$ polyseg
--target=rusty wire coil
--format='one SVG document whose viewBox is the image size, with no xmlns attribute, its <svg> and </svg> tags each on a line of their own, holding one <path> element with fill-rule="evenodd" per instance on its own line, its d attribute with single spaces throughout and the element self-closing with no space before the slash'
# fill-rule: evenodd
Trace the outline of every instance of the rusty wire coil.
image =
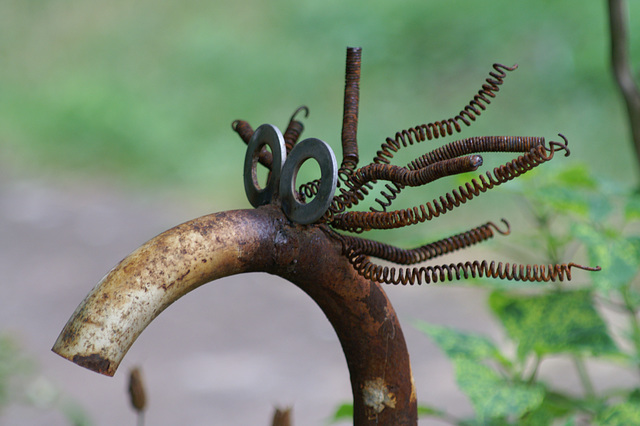
<svg viewBox="0 0 640 426">
<path fill-rule="evenodd" d="M 449 159 L 437 162 L 416 170 L 385 164 L 371 164 L 355 171 L 351 177 L 351 181 L 355 184 L 356 187 L 360 187 L 369 182 L 380 180 L 391 181 L 406 186 L 421 186 L 446 176 L 477 170 L 478 167 L 482 165 L 483 160 L 480 155 L 471 155 L 469 156 Z"/>
<path fill-rule="evenodd" d="M 298 191 L 300 197 L 302 201 L 313 198 L 319 191 L 320 179 L 316 179 L 306 183 L 299 186 Z"/>
<path fill-rule="evenodd" d="M 345 76 L 344 104 L 343 111 L 343 123 L 341 137 L 343 152 L 343 158 L 340 167 L 339 176 L 343 176 L 356 169 L 359 159 L 357 137 L 357 133 L 359 106 L 359 83 L 361 72 L 361 60 L 362 48 L 348 48 L 347 52 Z"/>
<path fill-rule="evenodd" d="M 468 154 L 486 152 L 513 152 L 526 153 L 536 146 L 544 144 L 545 140 L 543 137 L 501 136 L 477 136 L 454 141 L 433 150 L 425 154 L 410 162 L 407 167 L 411 170 L 416 170 L 441 161 L 462 156 Z"/>
<path fill-rule="evenodd" d="M 375 182 L 379 180 L 385 180 L 393 182 L 397 186 L 421 186 L 443 177 L 475 170 L 482 164 L 482 157 L 478 155 L 469 156 L 442 161 L 419 170 L 412 170 L 387 164 L 370 164 L 357 170 L 351 174 L 344 184 L 348 186 L 349 190 L 342 190 L 340 194 L 336 195 L 328 212 L 324 217 L 330 221 L 333 216 L 346 210 L 356 205 L 368 195 L 370 188 L 369 183 Z M 392 189 L 388 184 L 387 188 Z"/>
<path fill-rule="evenodd" d="M 356 212 L 352 211 L 331 215 L 331 227 L 352 232 L 360 232 L 372 229 L 392 229 L 423 222 L 439 216 L 483 193 L 501 184 L 511 180 L 552 159 L 557 151 L 564 150 L 567 156 L 569 152 L 566 143 L 550 142 L 549 149 L 543 145 L 536 146 L 527 153 L 486 173 L 481 175 L 455 190 L 425 204 L 405 209 L 387 212 Z M 328 209 L 331 211 L 334 205 Z"/>
<path fill-rule="evenodd" d="M 388 207 L 390 207 L 399 194 L 402 190 L 403 186 L 393 183 L 391 184 L 385 184 L 384 186 L 386 190 L 380 190 L 380 196 L 385 199 L 375 198 L 375 202 L 381 207 L 381 210 L 376 209 L 375 207 L 370 207 L 370 212 L 386 212 Z"/>
<path fill-rule="evenodd" d="M 329 208 L 323 218 L 323 222 L 331 222 L 335 214 L 346 210 L 353 207 L 366 198 L 369 193 L 370 186 L 368 184 L 362 185 L 356 185 L 350 178 L 341 183 L 348 188 L 339 187 L 340 193 L 335 195 Z"/>
<path fill-rule="evenodd" d="M 441 282 L 480 277 L 495 278 L 527 282 L 539 282 L 560 281 L 571 280 L 571 268 L 576 267 L 580 269 L 591 271 L 596 271 L 600 268 L 591 268 L 573 263 L 549 265 L 531 265 L 515 264 L 491 261 L 470 261 L 440 265 L 408 268 L 400 268 L 378 265 L 370 261 L 368 257 L 353 250 L 347 256 L 349 261 L 357 272 L 365 278 L 378 283 L 410 285 L 435 282 Z"/>
<path fill-rule="evenodd" d="M 462 130 L 461 123 L 470 126 L 472 122 L 476 120 L 476 116 L 480 116 L 482 111 L 486 109 L 486 105 L 491 103 L 490 98 L 494 98 L 502 85 L 504 79 L 507 75 L 505 71 L 512 71 L 516 69 L 517 65 L 510 67 L 500 64 L 493 64 L 494 71 L 490 72 L 491 78 L 486 78 L 486 82 L 473 98 L 455 117 L 420 125 L 397 132 L 393 138 L 387 137 L 386 142 L 382 144 L 381 148 L 377 153 L 373 161 L 377 163 L 388 163 L 393 156 L 393 153 L 404 147 L 428 140 L 446 136 Z"/>
<path fill-rule="evenodd" d="M 343 245 L 344 253 L 356 252 L 363 255 L 374 257 L 395 263 L 408 265 L 426 261 L 485 241 L 494 237 L 494 231 L 507 236 L 510 232 L 510 226 L 506 219 L 501 219 L 507 229 L 501 230 L 492 221 L 464 232 L 412 249 L 403 249 L 377 241 L 346 235 L 339 235 Z"/>
<path fill-rule="evenodd" d="M 416 170 L 428 167 L 439 162 L 469 154 L 484 152 L 515 152 L 526 153 L 536 146 L 544 144 L 544 137 L 499 136 L 484 136 L 480 137 L 472 137 L 454 141 L 433 150 L 410 162 L 406 167 L 410 170 Z M 390 185 L 385 185 L 386 190 L 381 190 L 380 195 L 383 199 L 377 198 L 375 200 L 382 210 L 372 207 L 369 209 L 374 212 L 381 211 L 386 211 L 406 185 L 401 182 L 395 181 Z"/>
<path fill-rule="evenodd" d="M 560 134 L 565 143 L 550 141 L 547 148 L 543 137 L 501 136 L 472 137 L 447 143 L 420 156 L 403 167 L 390 164 L 395 154 L 402 148 L 424 141 L 451 135 L 462 130 L 462 125 L 469 126 L 478 118 L 496 96 L 508 72 L 515 70 L 517 65 L 510 67 L 496 63 L 482 87 L 468 104 L 454 117 L 420 125 L 396 132 L 395 136 L 386 138 L 370 165 L 358 168 L 358 148 L 357 137 L 361 48 L 348 48 L 347 53 L 342 130 L 342 161 L 337 171 L 337 189 L 326 212 L 311 223 L 325 223 L 322 229 L 341 242 L 344 255 L 359 274 L 372 281 L 389 284 L 418 284 L 474 277 L 485 277 L 521 281 L 556 281 L 571 280 L 571 267 L 594 271 L 598 270 L 573 263 L 552 265 L 526 265 L 479 260 L 431 266 L 398 268 L 378 265 L 371 261 L 369 256 L 402 265 L 412 265 L 486 241 L 498 233 L 506 235 L 510 232 L 509 223 L 503 219 L 506 229 L 502 230 L 491 221 L 472 229 L 413 249 L 404 249 L 380 242 L 354 236 L 339 234 L 337 230 L 359 233 L 373 229 L 393 229 L 431 220 L 459 206 L 493 188 L 511 180 L 552 159 L 557 151 L 569 152 L 567 139 Z M 475 170 L 481 165 L 483 152 L 501 152 L 520 153 L 517 157 L 424 204 L 393 211 L 386 211 L 406 186 L 422 186 L 442 177 Z M 308 108 L 303 106 L 294 112 L 285 131 L 283 144 L 287 154 L 293 150 L 304 128 L 295 116 L 302 111 L 308 116 Z M 383 210 L 372 207 L 366 212 L 348 211 L 366 198 L 374 188 L 373 184 L 379 181 L 388 181 L 375 201 Z M 299 201 L 304 201 L 318 196 L 322 181 L 317 179 L 300 186 L 294 196 Z M 254 132 L 246 121 L 235 120 L 232 127 L 247 144 Z M 271 169 L 272 157 L 266 149 L 258 155 L 259 162 Z"/>
<path fill-rule="evenodd" d="M 304 125 L 299 121 L 295 119 L 298 113 L 304 111 L 305 115 L 305 119 L 309 114 L 309 108 L 304 105 L 297 108 L 294 112 L 291 117 L 288 125 L 283 135 L 285 142 L 286 151 L 287 155 L 288 155 L 295 145 L 299 139 L 304 129 Z"/>
<path fill-rule="evenodd" d="M 237 132 L 243 141 L 248 144 L 254 132 L 253 128 L 251 126 L 247 121 L 241 120 L 236 120 L 232 122 L 232 129 Z"/>
</svg>

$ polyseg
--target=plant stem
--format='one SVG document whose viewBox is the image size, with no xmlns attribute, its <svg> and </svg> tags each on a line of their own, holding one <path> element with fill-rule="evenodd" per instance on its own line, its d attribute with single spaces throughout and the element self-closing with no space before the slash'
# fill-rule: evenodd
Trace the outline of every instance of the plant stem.
<svg viewBox="0 0 640 426">
<path fill-rule="evenodd" d="M 579 355 L 574 355 L 572 358 L 576 367 L 577 372 L 581 382 L 584 388 L 586 396 L 591 399 L 596 397 L 594 386 L 590 378 L 583 360 Z"/>
<path fill-rule="evenodd" d="M 535 361 L 534 368 L 528 380 L 527 381 L 528 384 L 531 384 L 535 382 L 540 365 L 542 360 L 540 356 L 536 355 Z"/>
<path fill-rule="evenodd" d="M 623 96 L 627 107 L 628 119 L 632 136 L 632 143 L 635 150 L 637 165 L 640 165 L 640 91 L 633 78 L 629 57 L 629 48 L 627 22 L 627 4 L 622 0 L 608 0 L 609 12 L 609 25 L 611 40 L 611 63 L 615 79 Z"/>
</svg>

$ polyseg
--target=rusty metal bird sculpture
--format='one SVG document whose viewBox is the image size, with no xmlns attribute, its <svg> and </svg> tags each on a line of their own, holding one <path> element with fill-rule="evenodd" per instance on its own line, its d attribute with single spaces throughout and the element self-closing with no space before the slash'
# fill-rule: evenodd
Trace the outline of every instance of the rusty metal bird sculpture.
<svg viewBox="0 0 640 426">
<path fill-rule="evenodd" d="M 342 159 L 339 165 L 329 144 L 313 137 L 298 142 L 304 127 L 296 117 L 309 109 L 302 106 L 295 111 L 284 133 L 271 124 L 263 124 L 254 131 L 247 121 L 237 120 L 231 126 L 248 145 L 244 163 L 244 187 L 254 209 L 220 212 L 191 220 L 158 235 L 126 257 L 101 280 L 78 307 L 56 340 L 53 351 L 88 369 L 111 376 L 139 334 L 161 312 L 180 297 L 203 284 L 229 275 L 260 271 L 286 278 L 307 293 L 321 308 L 337 333 L 348 363 L 354 401 L 354 425 L 415 425 L 417 421 L 416 395 L 407 349 L 398 318 L 381 284 L 417 284 L 480 277 L 536 282 L 571 280 L 572 267 L 592 271 L 600 269 L 573 264 L 523 265 L 480 260 L 438 265 L 412 266 L 510 232 L 506 219 L 500 227 L 490 221 L 453 236 L 408 250 L 358 236 L 371 229 L 392 229 L 430 221 L 556 157 L 558 153 L 569 155 L 566 138 L 546 144 L 543 137 L 487 136 L 464 138 L 430 150 L 404 166 L 390 164 L 396 152 L 409 146 L 461 132 L 463 126 L 470 126 L 491 103 L 511 68 L 497 63 L 477 94 L 456 116 L 402 130 L 386 140 L 371 163 L 359 168 L 357 137 L 361 48 L 348 48 L 342 133 Z M 483 163 L 482 152 L 510 152 L 519 156 L 433 200 L 408 208 L 392 210 L 393 202 L 404 188 L 422 186 L 440 178 L 477 170 Z M 300 165 L 310 158 L 318 162 L 322 174 L 318 180 L 295 186 Z M 375 191 L 377 181 L 387 181 L 370 211 L 358 211 L 353 208 Z M 270 170 L 265 186 L 259 183 L 257 173 L 258 162 Z M 383 266 L 374 262 L 373 258 L 404 266 Z"/>
</svg>

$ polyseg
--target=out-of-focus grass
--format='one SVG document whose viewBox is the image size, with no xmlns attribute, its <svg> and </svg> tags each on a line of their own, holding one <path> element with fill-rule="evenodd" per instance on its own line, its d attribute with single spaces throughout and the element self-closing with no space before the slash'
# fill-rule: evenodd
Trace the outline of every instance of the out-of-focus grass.
<svg viewBox="0 0 640 426">
<path fill-rule="evenodd" d="M 304 103 L 311 108 L 304 135 L 323 138 L 339 153 L 345 46 L 363 46 L 359 137 L 362 162 L 369 162 L 385 138 L 401 128 L 454 115 L 464 106 L 486 78 L 493 62 L 518 63 L 521 69 L 509 75 L 496 101 L 479 122 L 459 136 L 506 134 L 539 135 L 552 139 L 559 131 L 570 137 L 573 158 L 586 161 L 597 171 L 622 180 L 636 179 L 622 106 L 608 68 L 607 16 L 604 2 L 539 1 L 535 2 L 491 1 L 426 2 L 421 0 L 385 1 L 346 1 L 238 0 L 233 2 L 122 0 L 106 2 L 71 0 L 4 0 L 0 8 L 0 162 L 31 171 L 111 176 L 123 185 L 164 186 L 245 203 L 241 177 L 244 146 L 229 125 L 236 118 L 248 119 L 254 126 L 267 122 L 283 127 L 296 107 Z M 640 7 L 631 4 L 632 56 L 640 62 Z M 418 156 L 425 148 L 410 149 L 406 158 Z"/>
</svg>

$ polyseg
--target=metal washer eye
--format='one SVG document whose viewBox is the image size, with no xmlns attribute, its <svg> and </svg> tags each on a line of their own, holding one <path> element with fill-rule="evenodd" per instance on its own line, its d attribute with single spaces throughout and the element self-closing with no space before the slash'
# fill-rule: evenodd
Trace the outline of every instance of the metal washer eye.
<svg viewBox="0 0 640 426">
<path fill-rule="evenodd" d="M 278 128 L 269 124 L 264 124 L 257 128 L 249 141 L 245 157 L 244 168 L 244 184 L 247 197 L 253 207 L 258 207 L 270 203 L 278 191 L 282 167 L 286 157 L 286 153 L 285 142 L 283 136 Z M 259 154 L 266 144 L 270 147 L 272 155 L 272 161 L 271 168 L 265 188 L 260 188 L 257 177 L 257 166 Z"/>
<path fill-rule="evenodd" d="M 329 145 L 320 139 L 308 138 L 295 145 L 291 151 L 282 169 L 279 191 L 282 203 L 282 209 L 289 219 L 300 224 L 312 224 L 322 217 L 331 204 L 337 185 L 337 162 L 334 154 Z M 303 203 L 298 196 L 295 186 L 296 177 L 301 166 L 309 158 L 316 160 L 320 166 L 321 176 L 318 192 L 310 203 Z"/>
</svg>

